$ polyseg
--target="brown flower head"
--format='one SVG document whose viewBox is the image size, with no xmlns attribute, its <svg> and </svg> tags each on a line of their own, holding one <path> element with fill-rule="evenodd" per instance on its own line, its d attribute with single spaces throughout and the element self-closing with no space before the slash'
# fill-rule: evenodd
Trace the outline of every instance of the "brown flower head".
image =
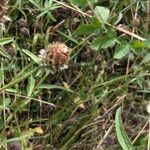
<svg viewBox="0 0 150 150">
<path fill-rule="evenodd" d="M 70 56 L 71 52 L 70 48 L 68 47 L 63 43 L 57 42 L 53 42 L 52 44 L 48 45 L 47 50 L 47 58 L 49 61 L 53 68 L 60 69 L 65 67 L 66 68 L 70 60 Z"/>
</svg>

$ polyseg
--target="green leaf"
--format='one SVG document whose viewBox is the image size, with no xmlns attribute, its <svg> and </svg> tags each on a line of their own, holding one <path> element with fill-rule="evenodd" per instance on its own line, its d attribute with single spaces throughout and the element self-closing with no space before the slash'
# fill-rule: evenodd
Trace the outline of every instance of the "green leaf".
<svg viewBox="0 0 150 150">
<path fill-rule="evenodd" d="M 43 16 L 48 13 L 49 10 L 43 10 L 45 11 L 41 11 L 41 13 L 36 17 L 39 18 Z"/>
<path fill-rule="evenodd" d="M 114 57 L 114 58 L 119 59 L 120 59 L 127 55 L 130 51 L 130 45 L 126 43 L 122 43 L 119 47 L 119 48 L 115 50 Z"/>
<path fill-rule="evenodd" d="M 62 35 L 69 40 L 77 44 L 78 44 L 78 42 L 71 34 L 69 35 L 65 34 L 64 32 L 58 31 L 57 32 Z"/>
<path fill-rule="evenodd" d="M 88 24 L 86 24 L 80 25 L 74 33 L 74 34 L 79 35 L 86 34 L 84 35 L 89 35 L 96 31 L 96 30 L 100 29 L 100 25 L 101 25 L 99 21 L 98 20 L 94 18 L 95 19 L 92 23 Z"/>
<path fill-rule="evenodd" d="M 108 20 L 110 12 L 109 9 L 105 8 L 106 7 L 96 6 L 94 12 L 99 21 L 102 22 L 106 23 Z"/>
<path fill-rule="evenodd" d="M 87 25 L 89 24 L 85 24 L 80 26 L 79 27 L 76 31 L 75 34 L 79 35 L 84 34 L 89 35 L 94 32 L 97 28 L 98 27 L 91 24 Z"/>
<path fill-rule="evenodd" d="M 10 98 L 6 98 L 3 102 L 3 104 L 0 104 L 0 110 L 8 109 L 9 111 L 9 107 L 11 102 Z"/>
<path fill-rule="evenodd" d="M 28 1 L 32 3 L 32 4 L 40 9 L 40 5 L 39 4 L 41 3 L 34 1 L 36 0 L 30 0 Z"/>
<path fill-rule="evenodd" d="M 80 6 L 84 8 L 88 5 L 88 1 L 86 0 L 69 0 L 72 5 L 75 5 Z"/>
<path fill-rule="evenodd" d="M 49 13 L 48 11 L 48 15 L 50 18 L 51 19 L 55 22 L 56 20 L 50 11 Z"/>
<path fill-rule="evenodd" d="M 28 72 L 24 72 L 24 74 L 21 70 L 20 74 L 19 72 L 17 76 L 16 74 L 16 78 L 14 78 L 11 82 L 0 88 L 0 92 L 3 90 L 15 85 L 16 84 L 22 81 L 27 78 L 27 77 L 33 73 L 37 72 L 39 69 L 39 67 L 36 67 L 36 68 L 28 70 Z"/>
<path fill-rule="evenodd" d="M 93 42 L 92 42 L 90 47 L 95 50 L 96 50 L 96 51 L 100 49 L 98 48 L 105 49 L 106 49 L 110 47 L 110 48 L 114 47 L 115 43 L 117 42 L 116 35 L 116 31 L 112 30 L 109 30 L 111 31 L 107 31 L 109 32 L 104 36 L 96 38 Z"/>
<path fill-rule="evenodd" d="M 4 121 L 3 116 L 0 116 L 0 130 L 3 129 L 4 123 Z"/>
<path fill-rule="evenodd" d="M 28 83 L 27 92 L 27 96 L 31 96 L 31 95 L 33 92 L 35 85 L 35 81 L 33 77 L 33 75 L 31 75 L 28 79 Z"/>
<path fill-rule="evenodd" d="M 143 41 L 135 40 L 132 44 L 134 48 L 150 48 L 150 39 Z"/>
<path fill-rule="evenodd" d="M 99 48 L 105 49 L 109 47 L 113 47 L 115 45 L 116 41 L 116 39 L 115 38 L 103 37 L 99 37 L 101 38 L 97 38 L 94 42 L 92 42 L 90 47 L 95 50 L 97 51 Z"/>
<path fill-rule="evenodd" d="M 31 137 L 31 134 L 27 134 L 25 135 L 20 136 L 18 137 L 12 138 L 5 140 L 7 139 L 2 140 L 1 138 L 0 145 L 12 142 L 17 141 L 21 141 L 27 139 Z"/>
<path fill-rule="evenodd" d="M 0 54 L 5 57 L 7 58 L 11 58 L 9 54 L 2 48 L 0 48 Z"/>
<path fill-rule="evenodd" d="M 150 48 L 150 39 L 143 41 L 145 48 Z"/>
<path fill-rule="evenodd" d="M 150 62 L 150 53 L 146 55 L 143 59 L 140 64 L 145 64 L 149 62 Z"/>
<path fill-rule="evenodd" d="M 4 67 L 2 63 L 1 62 L 0 73 L 0 89 L 3 84 L 4 76 Z"/>
<path fill-rule="evenodd" d="M 145 47 L 143 41 L 139 41 L 137 40 L 133 42 L 134 49 L 135 48 L 144 48 Z"/>
<path fill-rule="evenodd" d="M 115 124 L 117 137 L 120 144 L 123 149 L 124 150 L 134 150 L 134 148 L 131 143 L 131 142 L 126 133 L 124 129 L 121 117 L 121 107 L 117 109 L 115 117 Z"/>
<path fill-rule="evenodd" d="M 91 0 L 91 2 L 96 3 L 99 1 L 97 0 Z"/>
<path fill-rule="evenodd" d="M 0 46 L 2 46 L 9 43 L 13 41 L 13 38 L 1 38 L 0 41 Z"/>
<path fill-rule="evenodd" d="M 101 48 L 105 49 L 109 47 L 111 48 L 112 46 L 113 48 L 116 42 L 116 39 L 115 38 L 113 39 L 109 38 L 107 39 L 102 43 Z"/>
<path fill-rule="evenodd" d="M 39 85 L 38 88 L 41 89 L 50 89 L 48 90 L 53 89 L 57 89 L 64 90 L 69 92 L 74 93 L 71 89 L 60 86 L 48 84 L 41 84 L 43 85 Z"/>
<path fill-rule="evenodd" d="M 40 58 L 38 57 L 34 54 L 28 50 L 22 49 L 22 51 L 32 59 L 38 64 L 41 64 Z"/>
</svg>

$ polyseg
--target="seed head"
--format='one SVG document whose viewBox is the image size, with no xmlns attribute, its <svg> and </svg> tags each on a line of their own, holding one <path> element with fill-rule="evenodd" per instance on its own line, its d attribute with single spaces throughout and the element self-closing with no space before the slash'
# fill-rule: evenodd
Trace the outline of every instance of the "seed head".
<svg viewBox="0 0 150 150">
<path fill-rule="evenodd" d="M 71 52 L 70 48 L 69 48 L 63 43 L 58 42 L 54 42 L 48 46 L 47 51 L 47 58 L 50 62 L 50 63 L 53 67 L 54 68 L 61 69 L 61 67 L 66 67 L 66 64 L 67 66 L 70 60 L 70 56 Z"/>
<path fill-rule="evenodd" d="M 42 49 L 40 52 L 39 56 L 44 65 L 49 65 L 54 69 L 60 70 L 68 68 L 68 64 L 70 60 L 71 49 L 68 47 L 63 43 L 57 42 L 53 42 L 52 44 L 48 45 L 47 49 L 45 50 Z"/>
</svg>

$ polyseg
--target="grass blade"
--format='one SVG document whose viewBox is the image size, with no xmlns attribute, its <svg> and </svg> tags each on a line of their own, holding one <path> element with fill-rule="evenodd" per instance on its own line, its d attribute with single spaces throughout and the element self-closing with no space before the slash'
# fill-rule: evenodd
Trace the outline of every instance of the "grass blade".
<svg viewBox="0 0 150 150">
<path fill-rule="evenodd" d="M 73 93 L 75 92 L 71 90 L 71 89 L 60 86 L 48 84 L 43 84 L 41 85 L 37 88 L 42 89 L 58 89 L 66 91 Z"/>
<path fill-rule="evenodd" d="M 32 59 L 38 64 L 41 64 L 40 58 L 38 57 L 34 54 L 28 50 L 22 49 L 22 51 Z"/>
<path fill-rule="evenodd" d="M 131 142 L 126 133 L 124 129 L 121 117 L 121 108 L 122 107 L 118 108 L 116 113 L 115 120 L 115 124 L 117 137 L 120 144 L 123 149 L 124 150 L 134 150 L 134 148 L 131 143 Z"/>
<path fill-rule="evenodd" d="M 13 38 L 1 38 L 0 41 L 0 46 L 7 44 L 13 41 Z"/>
</svg>

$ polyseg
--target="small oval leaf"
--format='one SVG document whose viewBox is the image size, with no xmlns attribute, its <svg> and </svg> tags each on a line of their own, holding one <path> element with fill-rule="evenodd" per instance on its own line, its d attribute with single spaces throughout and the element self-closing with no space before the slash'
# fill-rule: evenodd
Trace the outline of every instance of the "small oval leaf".
<svg viewBox="0 0 150 150">
<path fill-rule="evenodd" d="M 115 49 L 114 58 L 119 59 L 120 59 L 127 55 L 130 51 L 130 45 L 126 43 L 122 43 L 116 51 Z"/>
<path fill-rule="evenodd" d="M 111 11 L 107 8 L 99 6 L 96 6 L 95 10 L 94 10 L 96 17 L 100 20 L 98 21 L 106 23 L 108 20 L 110 12 Z"/>
</svg>

